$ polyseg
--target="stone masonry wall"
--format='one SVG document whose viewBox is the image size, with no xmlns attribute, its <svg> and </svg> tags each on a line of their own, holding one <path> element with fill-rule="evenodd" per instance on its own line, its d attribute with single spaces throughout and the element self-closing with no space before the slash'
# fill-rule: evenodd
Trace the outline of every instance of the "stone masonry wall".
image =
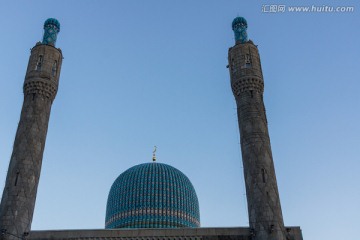
<svg viewBox="0 0 360 240">
<path fill-rule="evenodd" d="M 255 240 L 285 240 L 287 235 L 284 226 L 273 160 L 272 156 L 266 116 L 263 100 L 264 83 L 262 73 L 259 54 L 256 46 L 250 41 L 242 44 L 240 43 L 229 49 L 229 66 L 232 90 L 236 100 L 240 135 L 241 146 L 247 197 L 250 229 Z"/>
<path fill-rule="evenodd" d="M 29 236 L 28 240 L 104 240 L 249 240 L 253 239 L 249 228 L 241 227 L 234 227 L 232 228 L 185 228 L 163 229 L 100 229 L 78 230 L 65 230 L 43 231 L 32 231 Z M 289 234 L 289 240 L 303 240 L 300 228 L 298 227 L 287 227 Z"/>
<path fill-rule="evenodd" d="M 62 58 L 61 51 L 51 46 L 38 44 L 32 49 L 24 84 L 24 100 L 19 123 L 14 143 L 12 156 L 10 160 L 9 167 L 0 207 L 0 228 L 3 232 L 1 239 L 17 239 L 22 238 L 29 233 L 31 226 L 40 174 L 51 108 L 52 103 L 56 95 Z"/>
</svg>

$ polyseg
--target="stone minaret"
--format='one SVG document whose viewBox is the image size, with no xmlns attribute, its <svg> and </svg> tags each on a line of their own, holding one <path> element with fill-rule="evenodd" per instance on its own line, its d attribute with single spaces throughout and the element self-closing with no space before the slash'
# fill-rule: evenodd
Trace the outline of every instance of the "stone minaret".
<svg viewBox="0 0 360 240">
<path fill-rule="evenodd" d="M 246 31 L 247 27 L 247 23 L 245 19 L 241 17 L 236 17 L 232 24 L 232 28 L 235 34 L 235 45 L 229 49 L 228 57 L 232 91 L 235 97 L 237 105 L 238 122 L 240 130 L 241 146 L 248 207 L 249 221 L 251 234 L 255 240 L 285 240 L 286 238 L 279 196 L 268 130 L 266 114 L 263 99 L 264 84 L 259 53 L 256 45 L 250 40 L 248 40 Z"/>
<path fill-rule="evenodd" d="M 44 25 L 44 34 L 43 41 L 38 43 L 32 48 L 23 87 L 24 97 L 23 105 L 14 144 L 0 207 L 0 226 L 2 239 L 24 239 L 30 231 L 33 215 L 43 156 L 51 108 L 52 104 L 57 92 L 61 66 L 63 57 L 61 50 L 55 47 L 57 35 L 60 30 L 60 23 L 55 19 L 49 18 Z"/>
</svg>

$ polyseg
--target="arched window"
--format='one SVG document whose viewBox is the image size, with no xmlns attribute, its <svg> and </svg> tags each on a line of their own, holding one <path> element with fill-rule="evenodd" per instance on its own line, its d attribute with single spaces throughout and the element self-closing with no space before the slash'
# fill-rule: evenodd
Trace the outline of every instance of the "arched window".
<svg viewBox="0 0 360 240">
<path fill-rule="evenodd" d="M 266 172 L 264 168 L 261 169 L 263 183 L 267 182 L 266 181 Z"/>
<path fill-rule="evenodd" d="M 231 68 L 230 68 L 233 74 L 234 73 L 237 71 L 235 64 L 235 61 L 233 57 L 231 60 Z"/>
<path fill-rule="evenodd" d="M 57 61 L 55 61 L 52 67 L 52 76 L 55 76 L 57 72 Z"/>
<path fill-rule="evenodd" d="M 251 58 L 250 54 L 246 54 L 245 57 L 245 68 L 250 68 L 251 66 Z"/>
<path fill-rule="evenodd" d="M 35 70 L 39 70 L 37 71 L 41 70 L 43 60 L 43 56 L 41 55 L 39 55 Z"/>
<path fill-rule="evenodd" d="M 17 186 L 17 185 L 19 174 L 20 173 L 18 169 L 16 173 L 15 186 Z"/>
</svg>

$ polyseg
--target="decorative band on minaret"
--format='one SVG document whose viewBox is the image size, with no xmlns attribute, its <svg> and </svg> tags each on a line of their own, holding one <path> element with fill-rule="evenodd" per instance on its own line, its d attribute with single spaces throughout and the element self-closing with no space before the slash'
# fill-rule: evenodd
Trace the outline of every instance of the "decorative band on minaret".
<svg viewBox="0 0 360 240">
<path fill-rule="evenodd" d="M 252 41 L 247 39 L 247 21 L 242 17 L 236 17 L 232 23 L 232 28 L 235 35 L 235 45 L 229 49 L 228 58 L 232 90 L 237 104 L 238 124 L 239 122 L 241 148 L 247 198 L 250 232 L 253 240 L 285 240 L 286 236 L 280 202 L 268 130 L 266 114 L 263 99 L 264 84 L 259 53 L 257 47 Z"/>
<path fill-rule="evenodd" d="M 1 239 L 24 239 L 30 232 L 41 168 L 51 108 L 52 104 L 57 92 L 63 56 L 61 50 L 55 47 L 57 36 L 60 30 L 60 24 L 56 19 L 50 18 L 44 23 L 44 34 L 43 41 L 38 43 L 32 48 L 30 57 L 23 86 L 24 98 L 20 119 L 17 130 L 2 198 L 0 208 L 0 221 Z"/>
</svg>

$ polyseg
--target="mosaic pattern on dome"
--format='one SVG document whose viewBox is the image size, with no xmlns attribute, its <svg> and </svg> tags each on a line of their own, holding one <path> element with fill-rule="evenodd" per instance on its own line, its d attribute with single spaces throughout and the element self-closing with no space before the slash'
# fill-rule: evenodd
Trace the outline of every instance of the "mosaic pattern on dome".
<svg viewBox="0 0 360 240">
<path fill-rule="evenodd" d="M 232 25 L 232 30 L 234 31 L 235 39 L 236 42 L 244 43 L 248 41 L 247 31 L 247 27 L 248 27 L 246 19 L 242 17 L 237 17 L 233 20 Z"/>
<path fill-rule="evenodd" d="M 195 190 L 189 179 L 181 172 L 175 168 L 166 164 L 154 162 L 137 165 L 127 170 L 118 177 L 113 184 L 110 191 L 107 204 L 105 227 L 109 229 L 118 228 L 167 228 L 196 227 L 200 227 L 199 205 Z"/>
<path fill-rule="evenodd" d="M 42 44 L 51 45 L 55 46 L 57 38 L 57 35 L 60 31 L 60 25 L 59 21 L 53 18 L 50 18 L 46 20 L 44 24 L 44 33 L 43 37 Z"/>
</svg>

